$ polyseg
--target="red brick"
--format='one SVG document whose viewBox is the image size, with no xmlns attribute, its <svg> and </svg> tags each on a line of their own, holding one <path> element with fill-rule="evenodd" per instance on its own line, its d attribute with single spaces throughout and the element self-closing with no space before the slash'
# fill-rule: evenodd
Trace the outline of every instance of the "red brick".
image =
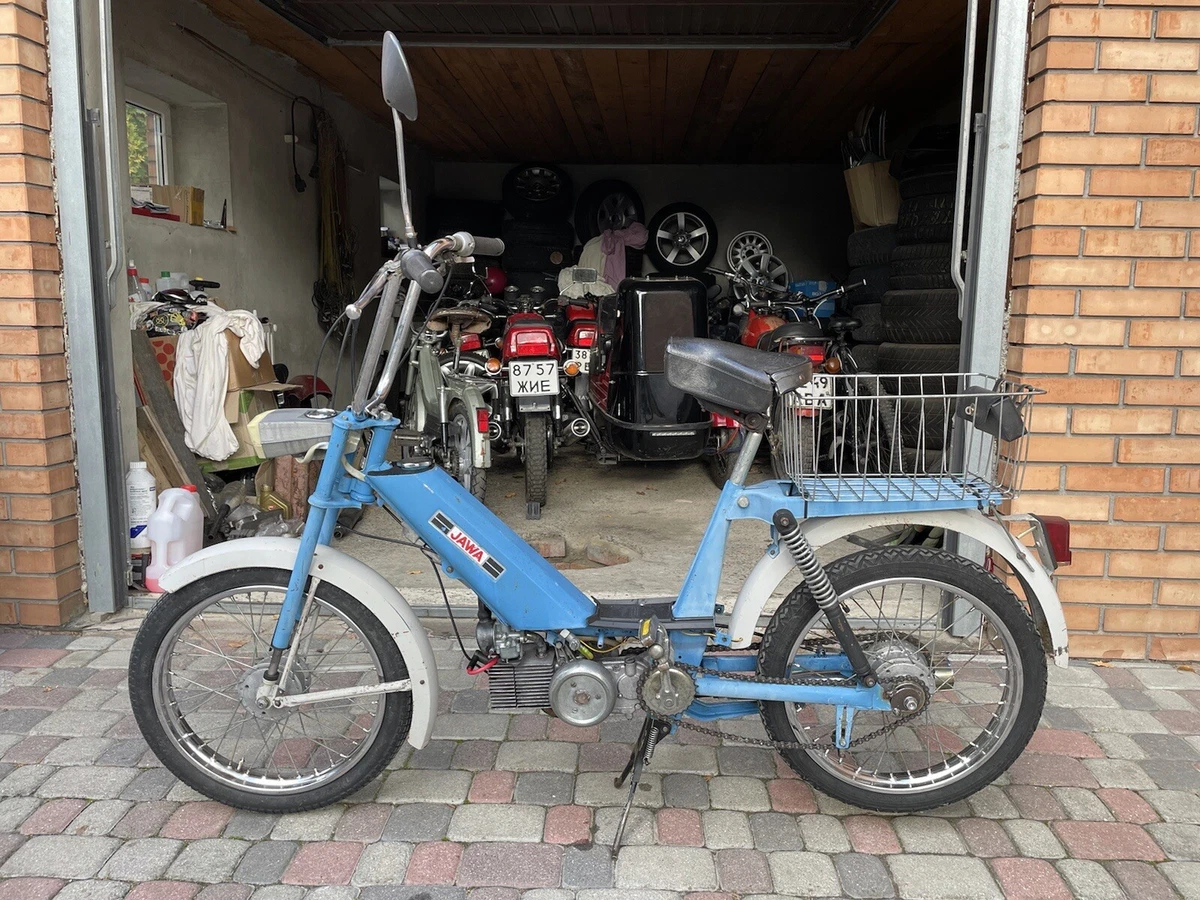
<svg viewBox="0 0 1200 900">
<path fill-rule="evenodd" d="M 1072 527 L 1071 536 L 1072 546 L 1087 549 L 1158 549 L 1161 536 L 1161 528 L 1157 525 L 1136 526 L 1104 524 L 1106 525 L 1078 525 Z M 1152 592 L 1152 585 L 1147 583 L 1147 603 Z"/>
<path fill-rule="evenodd" d="M 1188 138 L 1148 138 L 1146 142 L 1146 164 L 1151 165 L 1197 165 L 1200 161 L 1200 139 Z"/>
<path fill-rule="evenodd" d="M 1200 438 L 1121 438 L 1119 442 L 1117 460 L 1122 463 L 1142 463 L 1187 464 L 1200 459 Z"/>
<path fill-rule="evenodd" d="M 1055 195 L 1082 196 L 1085 184 L 1086 170 L 1079 168 L 1039 167 L 1021 173 L 1019 187 L 1019 198 L 1023 200 L 1036 195 Z M 1085 109 L 1091 111 L 1088 105 L 1049 104 L 1038 109 L 1058 108 L 1067 109 Z M 1026 136 L 1031 137 L 1038 132 L 1029 130 L 1031 114 L 1026 117 Z M 1046 118 L 1042 114 L 1040 120 L 1044 129 Z"/>
<path fill-rule="evenodd" d="M 455 875 L 462 855 L 463 847 L 456 843 L 442 841 L 422 843 L 415 846 L 407 868 L 405 880 L 406 884 L 427 885 L 451 885 L 455 883 Z"/>
<path fill-rule="evenodd" d="M 1027 93 L 1027 106 L 1035 106 L 1045 101 L 1053 100 L 1103 102 L 1141 101 L 1146 99 L 1149 79 L 1146 74 L 1107 73 L 1052 72 L 1033 78 Z"/>
<path fill-rule="evenodd" d="M 1027 142 L 1021 156 L 1023 166 L 1064 164 L 1101 165 L 1135 165 L 1141 162 L 1142 152 L 1142 139 L 1138 137 L 1115 137 L 1056 135 L 1041 135 Z"/>
<path fill-rule="evenodd" d="M 66 882 L 59 879 L 38 877 L 16 877 L 0 882 L 0 900 L 49 900 L 59 893 Z"/>
<path fill-rule="evenodd" d="M 770 796 L 772 808 L 779 812 L 798 814 L 817 813 L 817 805 L 811 790 L 802 781 L 790 779 L 777 779 L 768 783 L 768 791 Z"/>
<path fill-rule="evenodd" d="M 1071 351 L 1066 348 L 1048 348 L 1013 346 L 1009 350 L 1007 361 L 1009 371 L 1030 374 L 1064 374 L 1069 371 Z"/>
<path fill-rule="evenodd" d="M 1169 406 L 1200 406 L 1200 383 L 1193 383 L 1187 380 L 1163 379 L 1147 379 L 1132 380 L 1126 385 L 1125 400 L 1127 404 Z"/>
<path fill-rule="evenodd" d="M 1161 70 L 1195 71 L 1200 64 L 1200 46 L 1193 44 L 1167 44 L 1160 42 L 1132 41 L 1103 41 L 1100 48 L 1099 69 L 1129 69 L 1142 71 Z"/>
<path fill-rule="evenodd" d="M 1150 100 L 1154 102 L 1200 102 L 1200 75 L 1179 75 L 1155 74 L 1152 78 L 1150 92 Z"/>
<path fill-rule="evenodd" d="M 1074 858 L 1097 860 L 1141 860 L 1155 862 L 1167 859 L 1160 848 L 1141 827 L 1128 823 L 1068 821 L 1054 823 L 1052 827 Z"/>
<path fill-rule="evenodd" d="M 1006 832 L 997 821 L 978 818 L 958 819 L 957 827 L 971 855 L 981 858 L 991 858 L 1014 855 L 1017 851 Z"/>
<path fill-rule="evenodd" d="M 161 831 L 161 837 L 185 840 L 194 840 L 219 837 L 234 812 L 231 808 L 217 802 L 205 801 L 184 803 L 171 817 Z"/>
<path fill-rule="evenodd" d="M 1096 107 L 1095 133 L 1166 134 L 1191 135 L 1195 133 L 1196 117 L 1195 107 L 1165 105 L 1143 106 L 1101 105 Z"/>
<path fill-rule="evenodd" d="M 1136 231 L 1124 229 L 1103 230 L 1089 229 L 1084 239 L 1083 252 L 1090 257 L 1102 256 L 1121 257 L 1184 257 L 1187 234 L 1182 231 Z M 1122 285 L 1128 284 L 1128 267 L 1116 267 L 1103 274 L 1109 281 L 1102 282 L 1093 277 L 1089 284 L 1108 283 Z M 1084 266 L 1095 260 L 1080 261 Z"/>
<path fill-rule="evenodd" d="M 1091 129 L 1092 110 L 1090 105 L 1073 103 L 1047 103 L 1033 109 L 1027 113 L 1024 126 L 1024 139 L 1028 140 L 1038 135 L 1048 133 L 1088 133 Z M 1077 190 L 1063 191 L 1055 191 L 1051 193 L 1069 193 L 1079 195 L 1083 194 L 1083 178 L 1079 177 Z M 1038 50 L 1030 55 L 1030 67 L 1040 64 L 1044 67 L 1048 60 L 1037 60 Z M 1088 53 L 1089 61 L 1085 67 L 1090 69 L 1094 64 L 1096 49 L 1093 43 Z M 1072 62 L 1083 62 L 1079 58 Z M 1072 69 L 1081 66 L 1071 65 Z M 1060 41 L 1056 46 L 1062 46 Z M 1041 53 L 1046 54 L 1044 48 Z"/>
<path fill-rule="evenodd" d="M 348 884 L 363 850 L 363 845 L 357 842 L 330 842 L 303 843 L 280 879 L 285 884 L 318 885 Z"/>
<path fill-rule="evenodd" d="M 78 799 L 55 799 L 46 802 L 21 824 L 20 833 L 27 835 L 54 835 L 61 834 L 83 809 L 87 805 L 86 801 Z"/>
<path fill-rule="evenodd" d="M 1200 38 L 1200 12 L 1193 10 L 1170 10 L 1164 9 L 1159 11 L 1155 31 L 1156 36 L 1162 38 Z"/>
<path fill-rule="evenodd" d="M 1145 659 L 1147 642 L 1145 636 L 1101 634 L 1095 635 L 1077 634 L 1071 636 L 1070 651 L 1073 658 L 1086 659 Z"/>
<path fill-rule="evenodd" d="M 900 843 L 888 819 L 870 815 L 851 815 L 842 820 L 854 850 L 859 853 L 875 855 L 893 854 L 903 852 Z"/>
<path fill-rule="evenodd" d="M 1115 499 L 1114 519 L 1118 521 L 1147 522 L 1200 522 L 1200 497 L 1119 497 Z"/>
<path fill-rule="evenodd" d="M 1178 353 L 1173 350 L 1152 351 L 1148 350 L 1132 350 L 1082 347 L 1076 351 L 1076 363 L 1075 370 L 1077 374 L 1120 375 L 1147 375 L 1170 376 L 1175 374 Z M 1137 415 L 1140 411 L 1131 411 L 1131 417 Z M 1155 346 L 1170 346 L 1160 343 Z"/>
<path fill-rule="evenodd" d="M 1200 525 L 1170 525 L 1165 528 L 1164 549 L 1169 550 L 1192 551 L 1200 550 Z"/>
<path fill-rule="evenodd" d="M 1035 17 L 1031 30 L 1031 43 L 1036 45 L 1047 37 L 1061 36 L 1078 37 L 1150 37 L 1151 19 L 1149 10 L 1110 8 L 1068 8 L 1051 9 Z"/>
<path fill-rule="evenodd" d="M 1137 581 L 1121 579 L 1064 577 L 1070 574 L 1071 567 L 1059 571 L 1065 574 L 1059 580 L 1058 591 L 1063 604 L 1084 603 L 1094 603 L 1108 605 L 1151 605 L 1154 593 L 1154 581 Z M 1072 538 L 1078 525 L 1072 528 Z"/>
<path fill-rule="evenodd" d="M 1077 759 L 1105 759 L 1105 753 L 1089 736 L 1081 732 L 1069 730 L 1048 728 L 1039 728 L 1034 734 L 1026 748 L 1026 752 L 1071 757 Z"/>
<path fill-rule="evenodd" d="M 1126 199 L 1048 197 L 1036 197 L 1019 203 L 1017 210 L 1017 228 L 1023 228 L 1035 225 L 1131 226 L 1135 224 L 1136 201 Z"/>
<path fill-rule="evenodd" d="M 1028 456 L 1029 461 L 1074 462 L 1113 462 L 1114 439 L 1109 437 L 1099 437 L 1034 435 L 1029 441 Z"/>
<path fill-rule="evenodd" d="M 1100 466 L 1083 466 L 1073 465 L 1068 467 L 1066 485 L 1068 491 L 1099 491 L 1107 493 L 1125 492 L 1132 493 L 1161 493 L 1165 488 L 1165 471 L 1160 467 Z"/>
<path fill-rule="evenodd" d="M 511 803 L 515 784 L 515 774 L 507 771 L 481 771 L 475 775 L 471 785 L 468 800 L 473 803 Z"/>
<path fill-rule="evenodd" d="M 1012 292 L 1010 312 L 1012 315 L 1035 314 L 1045 316 L 1069 316 L 1075 313 L 1076 293 L 1075 289 L 1029 287 L 1027 288 L 1015 288 Z"/>
<path fill-rule="evenodd" d="M 591 829 L 592 819 L 592 812 L 588 807 L 564 805 L 548 808 L 546 815 L 543 840 L 547 843 L 568 845 L 589 843 L 592 839 Z"/>
<path fill-rule="evenodd" d="M 1164 321 L 1142 321 L 1130 323 L 1129 346 L 1166 347 L 1200 347 L 1200 320 L 1190 320 L 1172 319 Z"/>
<path fill-rule="evenodd" d="M 1150 658 L 1175 661 L 1194 661 L 1200 658 L 1200 638 L 1188 637 L 1161 637 L 1155 636 L 1150 639 Z"/>
<path fill-rule="evenodd" d="M 1193 634 L 1200 630 L 1200 610 L 1151 608 L 1147 609 L 1123 608 L 1113 607 L 1105 611 L 1104 625 L 1105 631 L 1120 632 L 1131 632 L 1141 634 L 1150 632 L 1172 634 Z M 1133 554 L 1114 554 L 1113 563 Z M 1127 567 L 1143 570 L 1146 566 L 1131 566 Z M 1171 554 L 1151 554 L 1155 556 L 1168 556 Z M 1133 574 L 1148 574 L 1142 570 Z"/>
<path fill-rule="evenodd" d="M 1017 858 L 1001 858 L 991 861 L 1006 900 L 1071 900 L 1073 895 L 1058 873 L 1050 863 L 1041 859 Z"/>
<path fill-rule="evenodd" d="M 699 813 L 695 810 L 669 808 L 660 810 L 656 815 L 657 837 L 659 842 L 666 845 L 700 847 L 704 846 L 705 836 Z"/>
<path fill-rule="evenodd" d="M 1032 77 L 1048 69 L 1077 69 L 1090 70 L 1095 68 L 1097 56 L 1097 45 L 1095 41 L 1051 40 L 1037 47 L 1030 52 L 1027 67 L 1028 74 Z M 1071 130 L 1088 131 L 1086 127 Z M 1063 129 L 1046 129 L 1050 130 L 1065 130 Z M 1026 132 L 1027 138 L 1031 132 Z"/>
<path fill-rule="evenodd" d="M 1064 344 L 1074 346 L 1086 345 L 1117 346 L 1124 344 L 1127 325 L 1125 321 L 1113 319 L 1052 317 L 1048 316 L 1013 316 L 1010 320 L 1010 335 L 1012 340 L 1025 344 L 1042 345 Z"/>
<path fill-rule="evenodd" d="M 1012 270 L 1012 284 L 1017 285 L 1068 285 L 1090 286 L 1129 285 L 1131 266 L 1129 261 L 1121 259 L 1082 259 L 1071 257 L 1036 257 L 1031 259 L 1023 259 L 1015 263 Z"/>
<path fill-rule="evenodd" d="M 1121 788 L 1102 788 L 1096 791 L 1097 796 L 1109 807 L 1118 822 L 1140 825 L 1150 824 L 1159 820 L 1158 815 L 1150 805 L 1132 790 Z"/>
</svg>

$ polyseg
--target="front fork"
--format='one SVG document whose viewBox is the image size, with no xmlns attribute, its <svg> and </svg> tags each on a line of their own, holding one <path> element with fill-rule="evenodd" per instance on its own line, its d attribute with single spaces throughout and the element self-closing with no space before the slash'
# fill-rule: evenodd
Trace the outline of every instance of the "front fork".
<svg viewBox="0 0 1200 900">
<path fill-rule="evenodd" d="M 305 591 L 317 546 L 330 544 L 342 508 L 359 508 L 365 503 L 375 503 L 375 494 L 357 471 L 349 466 L 346 456 L 350 432 L 368 433 L 364 426 L 370 425 L 371 438 L 362 471 L 371 471 L 384 465 L 390 437 L 400 422 L 391 419 L 383 421 L 358 418 L 348 411 L 334 417 L 328 445 L 315 490 L 309 500 L 309 511 L 301 536 L 296 558 L 271 642 L 271 654 L 264 680 L 277 690 L 285 652 L 291 644 L 298 623 L 306 605 Z"/>
</svg>

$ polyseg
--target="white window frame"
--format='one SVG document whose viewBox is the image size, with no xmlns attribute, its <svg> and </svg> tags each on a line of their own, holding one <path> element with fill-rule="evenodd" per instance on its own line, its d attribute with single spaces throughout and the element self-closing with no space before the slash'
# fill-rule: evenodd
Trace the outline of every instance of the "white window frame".
<svg viewBox="0 0 1200 900">
<path fill-rule="evenodd" d="M 160 184 L 165 185 L 170 184 L 170 173 L 173 166 L 173 136 L 170 105 L 162 99 L 127 86 L 125 90 L 125 102 L 160 116 L 163 127 L 163 134 L 160 158 Z M 126 170 L 128 173 L 128 148 L 127 148 Z"/>
</svg>

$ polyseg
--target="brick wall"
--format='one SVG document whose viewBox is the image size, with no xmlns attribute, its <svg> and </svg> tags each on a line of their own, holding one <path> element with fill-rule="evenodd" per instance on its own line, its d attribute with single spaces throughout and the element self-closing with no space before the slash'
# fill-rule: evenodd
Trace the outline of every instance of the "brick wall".
<svg viewBox="0 0 1200 900">
<path fill-rule="evenodd" d="M 16 3 L 0 3 L 0 453 L 0 624 L 58 625 L 83 609 L 78 543 L 77 498 L 66 367 L 54 201 L 51 178 L 45 13 L 41 0 L 22 0 Z"/>
<path fill-rule="evenodd" d="M 1076 656 L 1200 659 L 1200 474 L 1200 229 L 1200 202 L 1194 200 L 1200 141 L 1196 136 L 1200 83 L 1200 0 L 1160 6 L 1135 0 L 1037 0 L 1033 23 L 1014 257 L 1009 369 L 1049 391 L 1036 415 L 1029 471 L 1019 509 L 1061 514 L 1074 522 L 1075 563 L 1059 581 Z"/>
</svg>

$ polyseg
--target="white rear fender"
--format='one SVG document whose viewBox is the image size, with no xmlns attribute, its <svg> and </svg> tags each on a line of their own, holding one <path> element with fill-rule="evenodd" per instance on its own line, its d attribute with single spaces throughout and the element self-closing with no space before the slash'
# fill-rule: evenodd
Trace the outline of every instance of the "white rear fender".
<svg viewBox="0 0 1200 900">
<path fill-rule="evenodd" d="M 423 747 L 430 739 L 436 714 L 438 689 L 435 657 L 426 632 L 411 608 L 394 586 L 367 565 L 329 546 L 317 546 L 311 574 L 341 589 L 364 605 L 387 630 L 402 654 L 411 680 L 413 708 L 408 742 L 417 748 Z M 269 568 L 291 571 L 300 545 L 297 539 L 279 537 L 254 537 L 225 542 L 195 553 L 169 569 L 159 580 L 163 591 L 176 591 L 202 578 L 224 571 L 247 568 Z"/>
<path fill-rule="evenodd" d="M 880 526 L 915 525 L 935 526 L 973 538 L 986 546 L 1010 566 L 1022 582 L 1034 618 L 1049 640 L 1048 651 L 1057 666 L 1066 667 L 1068 663 L 1068 634 L 1060 602 L 1050 576 L 1029 549 L 1015 542 L 1001 523 L 975 510 L 954 510 L 926 513 L 913 512 L 805 520 L 801 522 L 802 531 L 814 547 L 820 547 L 852 534 Z M 732 648 L 750 647 L 759 618 L 772 595 L 795 566 L 785 548 L 778 552 L 768 551 L 756 565 L 741 588 L 731 615 L 730 631 Z"/>
</svg>

